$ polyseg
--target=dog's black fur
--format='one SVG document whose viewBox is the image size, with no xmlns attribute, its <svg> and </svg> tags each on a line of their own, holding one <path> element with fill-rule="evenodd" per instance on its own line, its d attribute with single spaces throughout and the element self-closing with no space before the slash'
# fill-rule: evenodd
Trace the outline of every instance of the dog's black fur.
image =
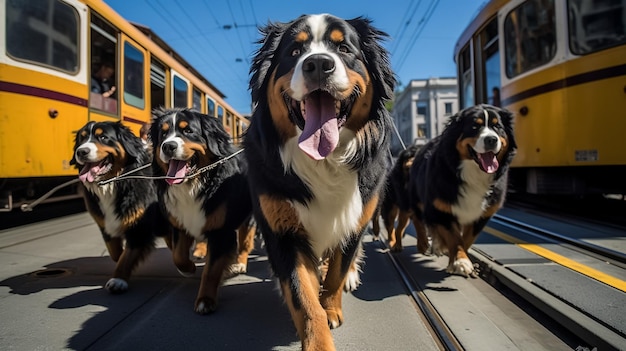
<svg viewBox="0 0 626 351">
<path fill-rule="evenodd" d="M 105 288 L 114 293 L 120 293 L 128 290 L 128 281 L 132 271 L 154 246 L 156 236 L 169 236 L 168 227 L 158 208 L 155 186 L 151 180 L 139 179 L 127 179 L 114 181 L 104 185 L 98 183 L 151 163 L 151 154 L 144 148 L 140 139 L 121 123 L 113 122 L 89 122 L 78 131 L 75 138 L 74 153 L 71 163 L 80 171 L 80 178 L 85 188 L 84 197 L 86 208 L 97 224 L 101 232 L 110 256 L 117 264 L 112 278 L 106 283 Z M 133 173 L 133 175 L 150 175 L 150 168 Z"/>
<path fill-rule="evenodd" d="M 441 135 L 433 139 L 418 152 L 411 168 L 410 192 L 412 208 L 418 220 L 414 220 L 415 226 L 425 226 L 433 242 L 433 251 L 438 254 L 445 253 L 449 256 L 448 272 L 465 276 L 475 276 L 474 268 L 467 255 L 467 251 L 490 218 L 500 209 L 504 201 L 507 188 L 507 173 L 517 148 L 513 131 L 513 114 L 506 110 L 490 105 L 478 105 L 461 111 L 452 117 Z"/>
<path fill-rule="evenodd" d="M 261 45 L 252 62 L 250 86 L 255 107 L 250 127 L 244 141 L 246 157 L 250 165 L 249 176 L 256 218 L 264 237 L 271 266 L 280 283 L 284 298 L 290 310 L 304 349 L 334 349 L 330 328 L 338 327 L 344 321 L 341 306 L 342 288 L 353 291 L 359 283 L 360 241 L 365 228 L 376 208 L 386 169 L 391 127 L 391 121 L 383 103 L 392 97 L 395 81 L 386 50 L 379 44 L 386 34 L 374 28 L 368 19 L 358 18 L 346 21 L 329 15 L 304 15 L 288 23 L 269 23 L 262 31 Z M 323 259 L 328 259 L 328 273 L 323 275 L 318 266 Z M 318 45 L 317 55 L 310 54 L 311 45 Z"/>
<path fill-rule="evenodd" d="M 410 174 L 410 169 L 416 154 L 421 147 L 417 145 L 410 145 L 409 147 L 400 152 L 393 166 L 387 175 L 384 189 L 382 195 L 383 199 L 372 219 L 373 232 L 375 241 L 378 237 L 380 232 L 379 221 L 379 216 L 382 217 L 388 236 L 388 243 L 392 252 L 399 252 L 403 250 L 402 241 L 405 231 L 413 214 L 411 207 L 409 192 Z M 421 227 L 417 227 L 418 248 L 418 252 L 425 253 L 429 246 L 427 237 L 425 232 Z"/>
<path fill-rule="evenodd" d="M 153 171 L 156 176 L 167 177 L 167 180 L 156 180 L 159 202 L 174 228 L 173 243 L 174 261 L 180 272 L 191 273 L 195 272 L 195 264 L 189 259 L 189 250 L 194 240 L 208 242 L 207 262 L 203 270 L 200 288 L 195 303 L 195 312 L 202 314 L 212 313 L 217 308 L 217 291 L 225 269 L 235 262 L 237 243 L 236 229 L 247 223 L 252 211 L 248 184 L 246 178 L 246 162 L 241 154 L 225 160 L 237 151 L 219 120 L 211 116 L 187 109 L 176 108 L 155 110 L 150 130 L 150 138 L 154 146 Z M 196 175 L 204 166 L 210 169 Z"/>
</svg>

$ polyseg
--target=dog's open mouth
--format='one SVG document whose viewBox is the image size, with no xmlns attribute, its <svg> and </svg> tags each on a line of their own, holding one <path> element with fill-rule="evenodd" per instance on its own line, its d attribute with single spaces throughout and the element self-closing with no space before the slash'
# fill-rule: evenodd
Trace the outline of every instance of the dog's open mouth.
<svg viewBox="0 0 626 351">
<path fill-rule="evenodd" d="M 79 174 L 79 179 L 83 182 L 88 182 L 92 183 L 97 179 L 107 173 L 112 169 L 113 165 L 109 157 L 107 157 L 102 160 L 98 162 L 86 162 L 83 166 Z"/>
<path fill-rule="evenodd" d="M 481 170 L 489 174 L 493 174 L 497 171 L 499 167 L 499 163 L 497 159 L 497 154 L 493 152 L 489 151 L 484 153 L 477 153 L 471 146 L 467 146 L 470 154 L 479 166 Z"/>
<path fill-rule="evenodd" d="M 350 97 L 342 101 L 335 99 L 330 93 L 321 90 L 317 90 L 310 93 L 301 101 L 296 101 L 285 95 L 285 99 L 290 111 L 290 115 L 293 121 L 302 131 L 298 141 L 300 149 L 312 158 L 316 160 L 321 160 L 327 157 L 337 147 L 339 140 L 339 130 L 345 123 L 352 107 L 354 100 L 354 94 Z"/>
<path fill-rule="evenodd" d="M 185 179 L 185 177 L 192 173 L 195 168 L 193 160 L 196 155 L 188 160 L 182 160 L 170 159 L 167 174 L 166 182 L 170 185 L 182 183 Z"/>
</svg>

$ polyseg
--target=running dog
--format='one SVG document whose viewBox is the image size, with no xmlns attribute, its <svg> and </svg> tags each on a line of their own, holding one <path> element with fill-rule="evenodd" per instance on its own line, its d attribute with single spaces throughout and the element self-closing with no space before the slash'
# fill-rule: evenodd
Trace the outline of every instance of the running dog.
<svg viewBox="0 0 626 351">
<path fill-rule="evenodd" d="M 507 175 L 510 164 L 516 152 L 516 144 L 513 132 L 513 114 L 506 110 L 490 105 L 477 105 L 463 110 L 451 117 L 442 134 L 429 142 L 416 155 L 410 173 L 410 188 L 411 206 L 416 215 L 414 226 L 425 228 L 432 239 L 433 252 L 437 254 L 446 254 L 450 257 L 447 272 L 464 276 L 476 276 L 473 265 L 467 255 L 468 250 L 488 221 L 503 205 L 507 188 Z"/>
<path fill-rule="evenodd" d="M 414 216 L 410 206 L 409 187 L 409 179 L 410 169 L 416 154 L 420 147 L 416 145 L 411 145 L 400 153 L 393 167 L 387 175 L 383 199 L 372 219 L 372 224 L 374 237 L 375 241 L 380 233 L 379 216 L 382 217 L 387 232 L 390 250 L 393 252 L 400 252 L 403 250 L 402 239 L 409 222 Z M 429 247 L 428 240 L 425 230 L 421 227 L 416 227 L 417 239 L 417 248 L 419 253 L 426 253 Z M 394 223 L 398 221 L 397 225 Z"/>
<path fill-rule="evenodd" d="M 164 236 L 167 242 L 169 233 L 166 220 L 160 215 L 155 187 L 153 181 L 142 179 L 125 179 L 101 185 L 99 183 L 149 164 L 152 156 L 143 146 L 141 139 L 133 134 L 127 127 L 117 122 L 89 122 L 76 133 L 73 158 L 70 163 L 79 169 L 79 178 L 84 186 L 84 200 L 88 211 L 99 227 L 110 256 L 117 263 L 113 276 L 104 286 L 110 293 L 122 293 L 128 289 L 128 281 L 133 270 L 147 255 L 153 247 L 157 236 Z M 150 175 L 150 168 L 140 170 L 132 175 Z"/>
<path fill-rule="evenodd" d="M 256 219 L 265 241 L 271 267 L 278 279 L 284 299 L 289 309 L 304 350 L 333 350 L 334 346 L 330 329 L 341 326 L 344 319 L 341 305 L 343 289 L 354 290 L 360 282 L 359 269 L 362 235 L 377 205 L 386 169 L 391 127 L 391 119 L 383 104 L 392 97 L 395 81 L 386 50 L 379 44 L 386 34 L 374 28 L 369 20 L 362 18 L 344 20 L 328 14 L 304 15 L 288 23 L 271 23 L 260 30 L 263 36 L 252 63 L 250 87 L 255 110 L 243 144 L 249 165 L 249 179 Z"/>
<path fill-rule="evenodd" d="M 150 137 L 154 146 L 153 171 L 155 175 L 166 179 L 156 181 L 159 203 L 174 229 L 173 242 L 173 260 L 181 273 L 192 274 L 197 268 L 188 255 L 195 238 L 197 242 L 207 241 L 208 251 L 194 310 L 200 314 L 209 314 L 217 309 L 217 292 L 225 271 L 234 263 L 237 246 L 237 230 L 240 226 L 245 225 L 252 212 L 250 197 L 246 175 L 246 163 L 241 155 L 235 155 L 236 150 L 221 123 L 218 119 L 192 110 L 177 108 L 154 110 L 150 133 Z"/>
</svg>

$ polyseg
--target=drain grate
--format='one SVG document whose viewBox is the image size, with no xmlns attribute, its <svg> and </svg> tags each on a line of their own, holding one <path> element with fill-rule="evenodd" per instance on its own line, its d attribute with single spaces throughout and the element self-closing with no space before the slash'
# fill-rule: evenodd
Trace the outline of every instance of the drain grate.
<svg viewBox="0 0 626 351">
<path fill-rule="evenodd" d="M 61 268 L 50 268 L 52 269 L 47 269 L 41 270 L 31 273 L 33 276 L 42 278 L 57 277 L 63 276 L 71 274 L 71 271 L 67 269 Z"/>
</svg>

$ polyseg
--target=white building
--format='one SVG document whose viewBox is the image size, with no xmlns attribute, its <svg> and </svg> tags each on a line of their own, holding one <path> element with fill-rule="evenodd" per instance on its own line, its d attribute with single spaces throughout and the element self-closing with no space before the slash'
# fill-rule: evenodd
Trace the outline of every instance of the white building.
<svg viewBox="0 0 626 351">
<path fill-rule="evenodd" d="M 449 117 L 458 111 L 458 90 L 456 78 L 443 77 L 445 78 L 435 78 L 411 80 L 405 89 L 399 94 L 395 98 L 392 114 L 397 130 L 406 146 L 412 143 L 423 144 L 441 133 Z M 402 145 L 395 132 L 392 138 L 392 151 L 395 156 L 402 149 Z"/>
</svg>

